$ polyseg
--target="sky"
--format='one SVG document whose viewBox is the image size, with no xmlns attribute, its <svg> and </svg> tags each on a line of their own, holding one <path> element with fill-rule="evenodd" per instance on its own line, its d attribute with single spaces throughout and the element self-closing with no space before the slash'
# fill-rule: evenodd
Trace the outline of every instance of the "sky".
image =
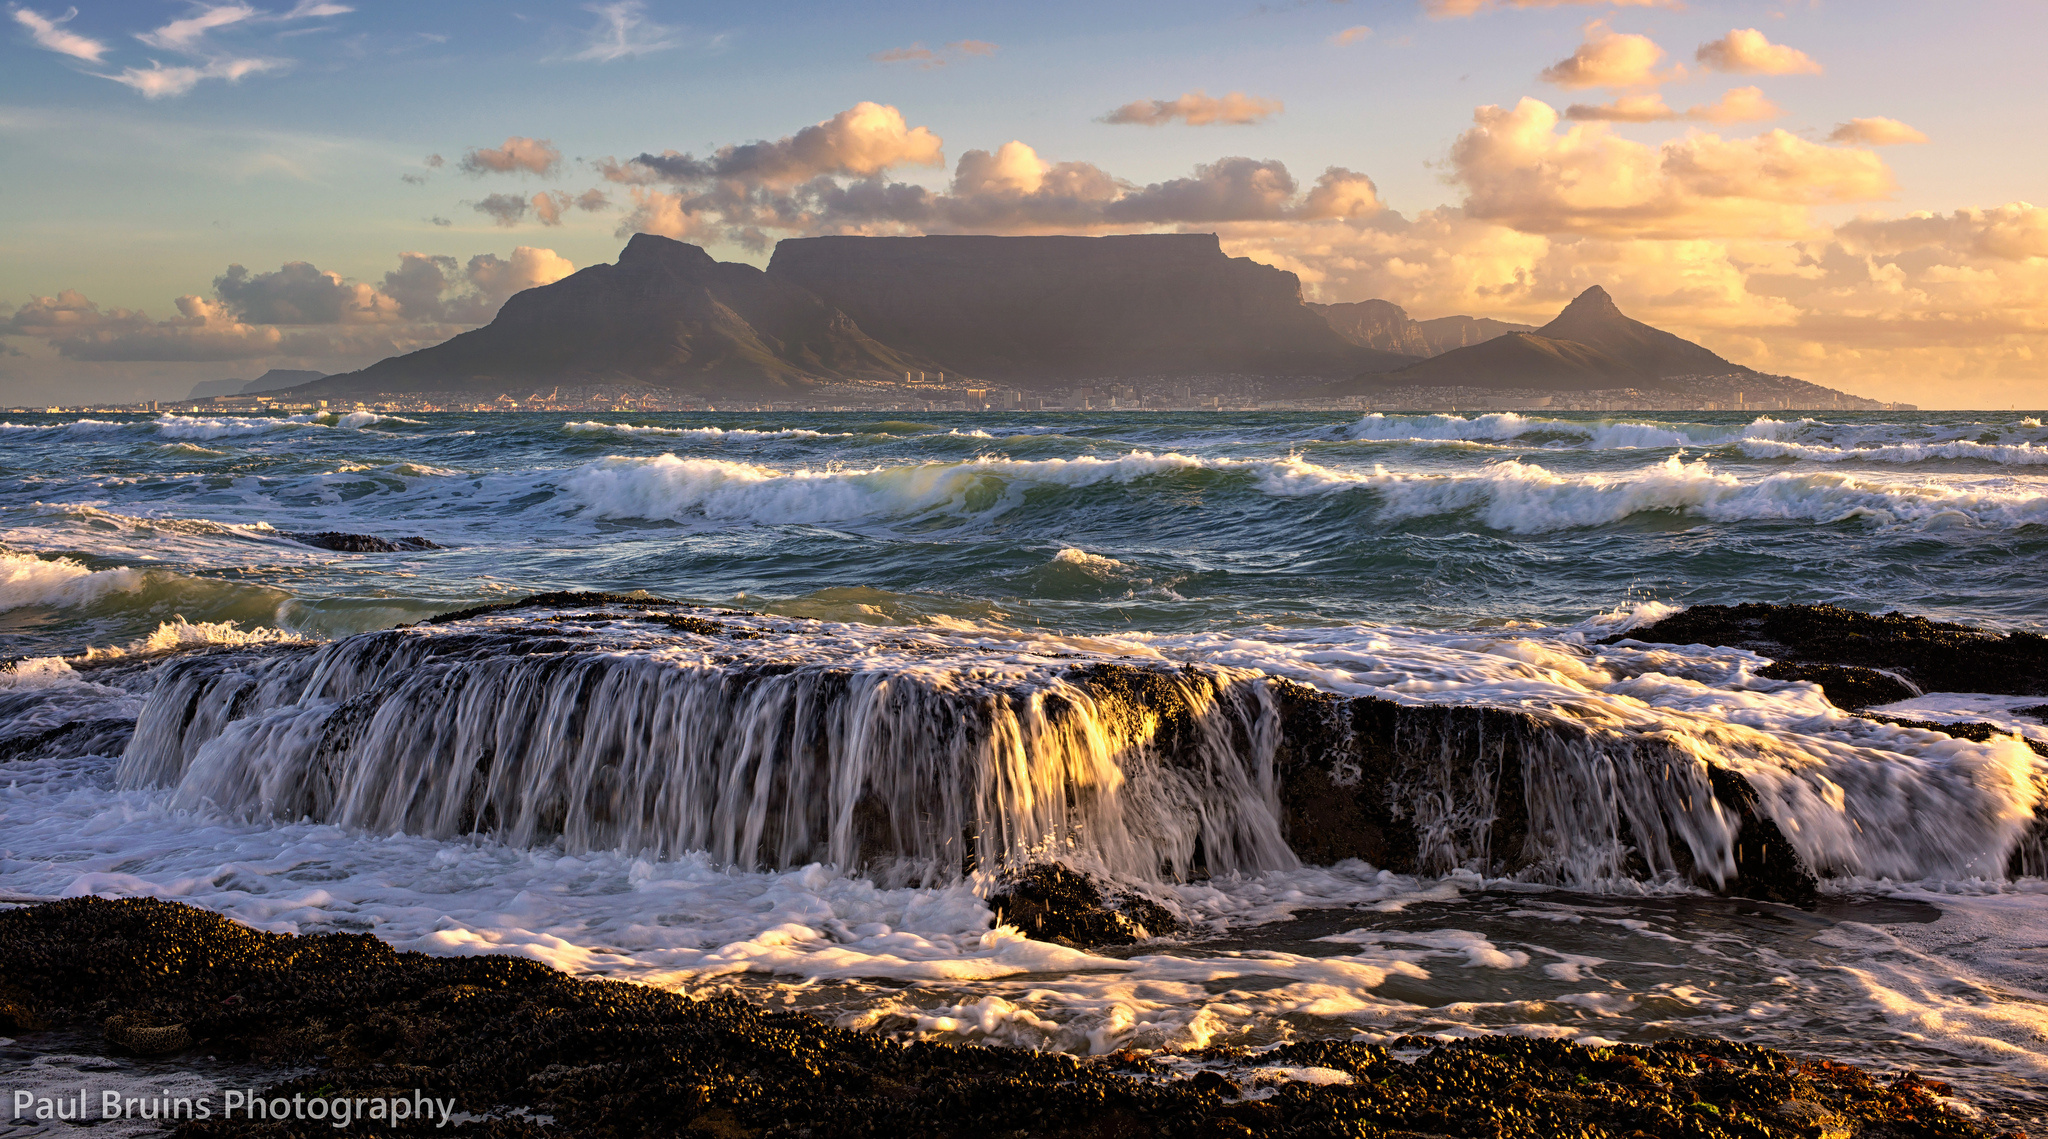
<svg viewBox="0 0 2048 1139">
<path fill-rule="evenodd" d="M 346 371 L 484 323 L 512 293 L 612 259 L 634 231 L 700 243 L 720 258 L 764 264 L 779 238 L 817 234 L 1217 232 L 1227 251 L 1295 271 L 1310 301 L 1391 300 L 1420 320 L 1459 313 L 1542 324 L 1586 286 L 1603 284 L 1626 311 L 1754 367 L 1924 407 L 2041 408 L 2048 398 L 2048 210 L 2029 204 L 2048 187 L 2048 4 L 2024 0 L 1185 0 L 1169 5 L 574 2 L 388 4 L 370 0 L 35 2 L 0 5 L 0 403 L 178 398 L 197 380 L 254 376 L 272 367 Z"/>
</svg>

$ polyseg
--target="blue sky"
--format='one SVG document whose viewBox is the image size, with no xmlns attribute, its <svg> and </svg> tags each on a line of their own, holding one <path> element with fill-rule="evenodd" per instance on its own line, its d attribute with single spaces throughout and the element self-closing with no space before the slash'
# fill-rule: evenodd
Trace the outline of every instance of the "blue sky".
<svg viewBox="0 0 2048 1139">
<path fill-rule="evenodd" d="M 2040 401 L 2039 347 L 2048 288 L 2042 221 L 2018 206 L 2045 184 L 2048 12 L 2030 0 L 1621 3 L 1455 0 L 1027 6 L 611 3 L 94 3 L 9 5 L 0 28 L 0 301 L 17 308 L 0 344 L 0 403 L 76 388 L 165 396 L 199 378 L 293 365 L 340 371 L 479 320 L 509 285 L 609 259 L 636 227 L 703 242 L 722 258 L 765 261 L 765 241 L 806 232 L 1217 230 L 1233 251 L 1294 268 L 1317 300 L 1386 296 L 1423 318 L 1461 311 L 1534 319 L 1589 283 L 1606 283 L 1628 309 L 1760 366 L 1922 403 Z M 917 136 L 880 169 L 826 163 L 806 177 L 921 188 L 931 200 L 912 217 L 817 207 L 818 185 L 748 184 L 747 214 L 701 206 L 703 188 L 605 160 L 781 139 L 871 102 L 934 137 L 941 165 Z M 1220 179 L 1228 157 L 1261 163 L 1258 205 L 1030 207 L 1041 173 L 974 198 L 958 180 L 963 155 L 1017 141 L 1029 170 L 1094 178 L 1111 197 Z M 305 336 L 322 318 L 220 293 L 213 282 L 235 264 L 264 281 L 295 261 L 362 293 L 336 321 L 348 335 Z M 1750 86 L 1775 114 L 1627 122 L 1501 118 L 1482 130 L 1476 111 L 1656 99 L 1678 117 Z M 387 303 L 385 279 L 405 253 L 451 257 L 446 304 Z M 1662 51 L 1654 66 L 1579 87 L 1541 76 L 1578 51 Z M 461 173 L 462 156 L 515 138 L 547 142 L 560 157 L 547 172 Z M 1725 65 L 1697 53 L 1745 28 L 1807 62 Z M 476 202 L 595 190 L 606 206 L 494 219 Z M 1193 93 L 1244 96 L 1238 123 L 1171 113 Z M 1311 187 L 1332 167 L 1352 179 L 1343 217 L 1310 203 Z M 65 339 L 54 297 L 69 291 L 96 340 Z M 1838 130 L 1874 118 L 1897 121 L 1926 142 Z M 1161 125 L 1104 122 L 1120 106 L 1151 99 Z M 1614 200 L 1583 201 L 1590 180 Z"/>
</svg>

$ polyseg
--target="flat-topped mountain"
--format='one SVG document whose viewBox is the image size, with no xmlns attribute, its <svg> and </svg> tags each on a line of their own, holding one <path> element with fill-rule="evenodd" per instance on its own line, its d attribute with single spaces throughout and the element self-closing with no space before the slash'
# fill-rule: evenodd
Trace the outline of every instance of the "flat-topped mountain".
<svg viewBox="0 0 2048 1139">
<path fill-rule="evenodd" d="M 1415 358 L 1350 343 L 1302 301 L 1296 275 L 1223 253 L 1215 234 L 1090 237 L 836 237 L 784 240 L 766 269 L 717 261 L 698 246 L 638 233 L 613 265 L 597 265 L 510 298 L 490 324 L 440 344 L 299 389 L 310 395 L 421 391 L 519 392 L 542 383 L 635 382 L 695 391 L 781 391 L 823 380 L 901 380 L 909 371 L 1030 387 L 1098 376 L 1239 373 L 1326 379 L 1406 365 Z"/>
<path fill-rule="evenodd" d="M 772 277 L 802 286 L 851 317 L 872 336 L 942 361 L 949 371 L 1022 385 L 1103 375 L 1222 373 L 1317 376 L 1392 368 L 1410 362 L 1401 355 L 1351 343 L 1302 301 L 1299 279 L 1291 272 L 1224 254 L 1215 234 L 1158 234 L 1093 237 L 1043 236 L 818 237 L 780 241 L 767 270 Z"/>
<path fill-rule="evenodd" d="M 1323 305 L 1313 304 L 1307 306 L 1319 312 L 1334 330 L 1356 345 L 1427 358 L 1516 332 L 1534 332 L 1534 326 L 1461 315 L 1416 322 L 1401 306 L 1385 300 L 1371 300 Z"/>
<path fill-rule="evenodd" d="M 1729 361 L 1699 345 L 1625 316 L 1604 288 L 1596 285 L 1579 294 L 1554 320 L 1532 332 L 1514 332 L 1446 352 L 1400 370 L 1359 377 L 1367 386 L 1456 387 L 1495 389 L 1591 390 L 1627 387 L 1670 388 L 1675 377 L 1755 374 L 1753 370 Z"/>
</svg>

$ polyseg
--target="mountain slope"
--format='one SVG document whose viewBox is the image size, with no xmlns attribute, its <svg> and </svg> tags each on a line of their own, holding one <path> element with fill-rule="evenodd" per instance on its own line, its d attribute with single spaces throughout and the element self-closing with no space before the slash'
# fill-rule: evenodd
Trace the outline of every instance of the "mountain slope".
<svg viewBox="0 0 2048 1139">
<path fill-rule="evenodd" d="M 1672 376 L 1754 374 L 1751 369 L 1732 363 L 1699 345 L 1625 316 L 1602 287 L 1593 286 L 1574 299 L 1558 317 L 1534 332 L 1513 333 L 1447 352 L 1399 371 L 1360 376 L 1359 383 L 1369 387 L 1461 387 L 1494 389 L 1589 390 L 1623 387 L 1670 388 Z"/>
<path fill-rule="evenodd" d="M 1382 300 L 1372 300 L 1324 305 L 1312 304 L 1307 306 L 1319 312 L 1335 331 L 1353 344 L 1426 358 L 1516 332 L 1534 332 L 1535 327 L 1484 318 L 1453 316 L 1415 322 L 1401 306 Z"/>
<path fill-rule="evenodd" d="M 637 233 L 612 265 L 597 265 L 510 298 L 490 324 L 437 345 L 299 389 L 309 394 L 452 390 L 502 390 L 539 383 L 633 381 L 690 389 L 786 390 L 823 377 L 900 378 L 906 370 L 936 367 L 929 361 L 878 343 L 852 320 L 805 290 L 744 264 L 718 262 L 698 246 Z"/>
</svg>

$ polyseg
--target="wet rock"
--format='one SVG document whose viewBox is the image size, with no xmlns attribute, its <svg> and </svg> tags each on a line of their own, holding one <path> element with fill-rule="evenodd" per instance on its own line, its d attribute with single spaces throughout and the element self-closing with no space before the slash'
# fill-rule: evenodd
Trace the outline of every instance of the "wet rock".
<svg viewBox="0 0 2048 1139">
<path fill-rule="evenodd" d="M 1380 1045 L 1307 1040 L 1260 1052 L 1226 1045 L 1181 1054 L 1169 1065 L 1131 1051 L 1093 1059 L 1024 1050 L 908 1043 L 837 1028 L 796 1013 L 763 1011 L 727 995 L 700 1000 L 648 986 L 568 977 L 534 961 L 493 956 L 431 959 L 357 935 L 293 936 L 255 932 L 210 913 L 154 899 L 81 898 L 0 913 L 0 962 L 57 1027 L 131 1014 L 151 1026 L 184 1023 L 194 1045 L 222 1059 L 277 1071 L 264 1096 L 371 1096 L 420 1088 L 479 1118 L 446 1132 L 490 1136 L 786 1136 L 1013 1135 L 1145 1139 L 1165 1135 L 1358 1136 L 1683 1135 L 1706 1139 L 1787 1139 L 1815 1135 L 1815 1121 L 1841 1119 L 1854 1135 L 1978 1139 L 1998 1133 L 1945 1105 L 1946 1087 L 1911 1076 L 1889 1081 L 1849 1065 L 1801 1060 L 1749 1045 L 1697 1038 L 1601 1048 L 1499 1035 L 1449 1042 L 1405 1036 Z M 218 1117 L 182 1124 L 179 1136 L 336 1134 L 325 1120 L 251 1125 Z M 1317 1068 L 1351 1077 L 1349 1082 L 1270 1081 L 1250 1100 L 1239 1092 L 1272 1072 Z M 1787 1115 L 1779 1104 L 1813 1104 Z"/>
<path fill-rule="evenodd" d="M 1920 694 L 1896 677 L 1874 669 L 1839 665 L 1802 664 L 1777 660 L 1755 674 L 1770 679 L 1811 682 L 1819 685 L 1830 703 L 1843 710 L 1856 711 L 1866 707 L 1902 701 Z"/>
<path fill-rule="evenodd" d="M 1010 874 L 987 898 L 997 924 L 1012 925 L 1031 938 L 1079 947 L 1124 945 L 1183 931 L 1187 927 L 1166 908 L 1133 891 L 1119 890 L 1090 875 L 1056 863 L 1041 863 Z"/>
<path fill-rule="evenodd" d="M 132 735 L 134 720 L 124 718 L 97 718 L 65 723 L 40 732 L 8 737 L 0 740 L 0 763 L 40 759 L 92 755 L 119 755 Z"/>
<path fill-rule="evenodd" d="M 434 625 L 459 622 L 490 614 L 527 609 L 588 607 L 601 605 L 632 609 L 673 606 L 681 603 L 641 593 L 621 593 L 590 591 L 556 591 L 529 596 L 511 601 L 479 605 L 436 615 L 427 619 L 424 623 Z"/>
<path fill-rule="evenodd" d="M 1735 842 L 1737 877 L 1728 884 L 1727 892 L 1742 897 L 1810 908 L 1817 902 L 1818 884 L 1815 876 L 1774 821 L 1757 811 L 1758 796 L 1745 779 L 1733 772 L 1710 766 L 1708 770 L 1717 800 L 1737 813 L 1742 823 Z"/>
<path fill-rule="evenodd" d="M 2048 637 L 2025 631 L 2002 634 L 1900 613 L 1869 614 L 1829 605 L 1750 605 L 1699 605 L 1614 638 L 1675 645 L 1698 644 L 1745 648 L 1777 660 L 1803 664 L 1828 664 L 1897 671 L 1924 691 L 1971 692 L 2013 695 L 2048 695 Z"/>
<path fill-rule="evenodd" d="M 106 1019 L 102 1028 L 105 1039 L 121 1051 L 133 1055 L 146 1057 L 168 1055 L 184 1050 L 193 1042 L 184 1024 L 157 1024 L 148 1014 L 125 1012 Z"/>
<path fill-rule="evenodd" d="M 443 547 L 423 537 L 411 536 L 388 539 L 375 536 L 333 531 L 316 532 L 280 532 L 286 537 L 301 544 L 337 552 L 360 553 L 378 553 L 411 552 L 438 549 Z"/>
</svg>

